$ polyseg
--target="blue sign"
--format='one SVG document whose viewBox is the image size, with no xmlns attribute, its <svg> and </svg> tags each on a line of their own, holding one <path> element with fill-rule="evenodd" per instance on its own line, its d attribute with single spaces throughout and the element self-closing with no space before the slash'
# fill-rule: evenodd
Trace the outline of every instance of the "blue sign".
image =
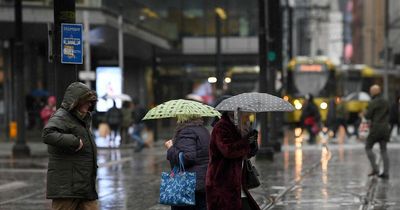
<svg viewBox="0 0 400 210">
<path fill-rule="evenodd" d="M 61 63 L 68 64 L 82 64 L 83 62 L 83 54 L 82 31 L 83 27 L 82 24 L 70 24 L 62 23 L 61 26 Z"/>
</svg>

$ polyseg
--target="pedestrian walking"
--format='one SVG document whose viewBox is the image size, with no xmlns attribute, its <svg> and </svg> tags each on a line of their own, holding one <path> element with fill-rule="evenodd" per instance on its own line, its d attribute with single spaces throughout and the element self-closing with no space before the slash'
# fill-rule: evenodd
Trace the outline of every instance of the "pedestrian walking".
<svg viewBox="0 0 400 210">
<path fill-rule="evenodd" d="M 67 87 L 61 106 L 49 120 L 42 133 L 43 142 L 48 145 L 49 160 L 47 174 L 47 191 L 46 195 L 47 199 L 52 199 L 52 209 L 57 210 L 75 209 L 86 210 L 98 210 L 98 205 L 97 201 L 98 197 L 95 186 L 97 173 L 97 151 L 95 142 L 91 133 L 91 113 L 97 100 L 96 93 L 83 83 L 78 82 L 74 82 Z"/>
<path fill-rule="evenodd" d="M 122 105 L 121 114 L 122 112 L 122 120 L 120 133 L 121 137 L 121 145 L 126 144 L 128 144 L 130 141 L 130 137 L 128 131 L 130 127 L 131 127 L 133 123 L 132 110 L 132 103 L 129 101 L 124 101 Z"/>
<path fill-rule="evenodd" d="M 249 158 L 255 155 L 258 149 L 257 140 L 258 133 L 254 130 L 251 130 L 250 121 L 251 114 L 243 112 L 235 125 L 234 112 L 224 112 L 221 119 L 216 123 L 212 132 L 209 153 L 210 161 L 208 167 L 206 179 L 206 188 L 207 204 L 208 210 L 234 210 L 249 209 L 256 210 L 260 209 L 256 202 L 252 197 L 248 190 L 245 182 L 246 178 L 245 168 L 243 167 L 245 159 Z"/>
<path fill-rule="evenodd" d="M 51 116 L 55 113 L 56 109 L 56 97 L 54 96 L 49 96 L 47 100 L 47 104 L 41 109 L 40 114 L 41 120 L 42 118 L 43 125 L 46 125 Z"/>
<path fill-rule="evenodd" d="M 120 127 L 122 122 L 122 118 L 123 118 L 121 110 L 116 107 L 116 104 L 114 100 L 113 102 L 113 107 L 109 109 L 106 113 L 106 121 L 109 126 L 111 131 L 110 136 L 110 144 L 115 143 L 116 138 L 118 135 Z"/>
<path fill-rule="evenodd" d="M 209 150 L 210 134 L 203 124 L 203 120 L 201 117 L 191 116 L 187 117 L 178 117 L 178 123 L 176 127 L 174 136 L 172 139 L 165 142 L 165 146 L 167 149 L 167 158 L 170 162 L 172 168 L 179 165 L 179 153 L 183 151 L 184 166 L 187 172 L 196 172 L 196 185 L 195 196 L 196 206 L 172 206 L 171 210 L 207 210 L 206 201 L 205 180 L 209 159 Z"/>
<path fill-rule="evenodd" d="M 344 129 L 347 137 L 351 136 L 350 135 L 347 128 L 347 114 L 344 102 L 341 100 L 339 100 L 337 105 L 336 106 L 336 121 L 334 130 L 334 134 L 333 137 L 337 137 L 336 136 L 338 129 L 342 126 Z"/>
<path fill-rule="evenodd" d="M 319 131 L 320 127 L 320 114 L 318 108 L 314 102 L 314 99 L 312 94 L 307 94 L 305 98 L 306 100 L 303 107 L 304 107 L 301 115 L 300 120 L 301 123 L 303 128 L 307 129 L 308 132 L 310 137 L 309 138 L 309 143 L 311 144 L 315 144 L 315 141 L 316 135 Z"/>
<path fill-rule="evenodd" d="M 374 85 L 370 87 L 370 93 L 372 100 L 370 101 L 364 117 L 368 120 L 370 120 L 370 132 L 367 138 L 365 148 L 367 155 L 371 165 L 372 169 L 371 173 L 368 174 L 368 176 L 372 176 L 377 175 L 381 178 L 388 179 L 389 177 L 389 161 L 387 151 L 387 143 L 390 139 L 389 126 L 389 106 L 387 101 L 382 97 L 381 93 L 381 89 L 379 85 Z M 383 161 L 383 173 L 379 174 L 379 169 L 375 159 L 375 155 L 372 150 L 375 143 L 379 143 L 380 147 L 380 151 L 381 157 Z"/>
<path fill-rule="evenodd" d="M 145 129 L 146 131 L 146 125 L 142 120 L 143 118 L 146 114 L 146 109 L 139 104 L 137 100 L 134 100 L 133 103 L 133 110 L 132 114 L 134 123 L 133 126 L 132 139 L 137 142 L 136 143 L 135 152 L 139 152 L 143 149 L 145 145 L 145 140 L 141 137 Z"/>
</svg>

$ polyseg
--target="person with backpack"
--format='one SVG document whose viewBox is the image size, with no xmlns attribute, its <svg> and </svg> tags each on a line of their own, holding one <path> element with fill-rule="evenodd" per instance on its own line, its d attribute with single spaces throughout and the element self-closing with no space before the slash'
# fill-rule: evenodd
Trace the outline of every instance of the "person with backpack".
<svg viewBox="0 0 400 210">
<path fill-rule="evenodd" d="M 116 137 L 118 136 L 122 121 L 123 116 L 121 110 L 116 107 L 116 104 L 114 100 L 113 102 L 113 107 L 108 110 L 106 114 L 106 121 L 109 126 L 111 131 L 110 136 L 110 143 L 115 143 Z"/>
</svg>

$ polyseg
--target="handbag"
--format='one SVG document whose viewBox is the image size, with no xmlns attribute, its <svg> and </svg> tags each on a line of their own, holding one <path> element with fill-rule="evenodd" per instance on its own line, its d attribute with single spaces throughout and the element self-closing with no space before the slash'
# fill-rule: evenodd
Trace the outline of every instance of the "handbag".
<svg viewBox="0 0 400 210">
<path fill-rule="evenodd" d="M 370 124 L 368 120 L 367 120 L 363 117 L 362 116 L 361 122 L 358 128 L 358 132 L 359 138 L 360 140 L 364 140 L 367 139 L 368 136 L 370 131 Z"/>
<path fill-rule="evenodd" d="M 162 204 L 174 206 L 180 206 L 195 205 L 195 198 L 196 178 L 196 174 L 193 172 L 186 172 L 184 167 L 183 160 L 183 154 L 181 151 L 179 154 L 179 166 L 175 166 L 170 172 L 162 172 L 161 176 L 160 193 L 160 198 L 159 203 Z"/>
<path fill-rule="evenodd" d="M 254 167 L 249 159 L 245 159 L 245 163 L 244 164 L 246 172 L 245 171 L 246 177 L 246 183 L 247 189 L 252 189 L 256 188 L 260 186 L 260 182 L 258 177 L 259 175 L 259 174 L 255 166 Z"/>
</svg>

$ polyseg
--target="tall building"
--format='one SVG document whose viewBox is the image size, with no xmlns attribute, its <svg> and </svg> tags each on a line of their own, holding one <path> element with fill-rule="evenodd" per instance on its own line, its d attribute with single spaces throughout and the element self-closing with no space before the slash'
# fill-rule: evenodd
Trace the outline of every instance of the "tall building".
<svg viewBox="0 0 400 210">
<path fill-rule="evenodd" d="M 334 1 L 324 0 L 297 0 L 295 2 L 293 19 L 294 25 L 293 35 L 294 43 L 294 51 L 295 55 L 312 56 L 320 56 L 318 55 L 328 56 L 335 64 L 339 64 L 342 62 L 343 50 L 343 14 L 339 0 Z"/>
<path fill-rule="evenodd" d="M 384 62 L 383 57 L 385 37 L 384 35 L 385 27 L 385 1 L 365 0 L 353 0 L 353 29 L 352 27 L 353 35 L 353 48 L 354 50 L 352 62 L 360 64 L 366 64 L 372 66 L 383 66 Z"/>
</svg>

